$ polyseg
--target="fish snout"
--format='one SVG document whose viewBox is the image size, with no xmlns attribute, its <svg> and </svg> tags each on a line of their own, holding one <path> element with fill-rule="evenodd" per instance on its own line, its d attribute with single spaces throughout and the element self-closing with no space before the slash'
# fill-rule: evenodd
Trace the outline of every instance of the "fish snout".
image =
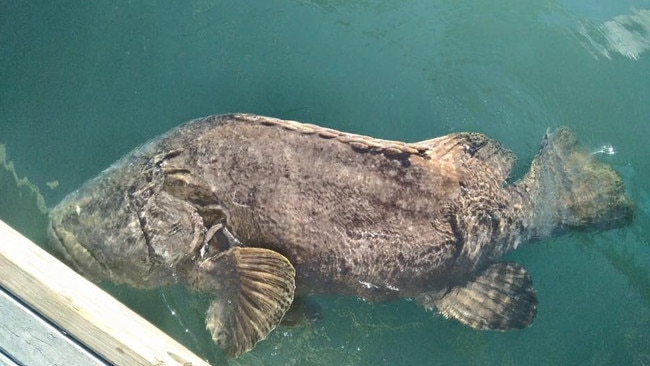
<svg viewBox="0 0 650 366">
<path fill-rule="evenodd" d="M 48 245 L 62 261 L 86 277 L 95 280 L 103 278 L 107 275 L 103 265 L 90 253 L 84 244 L 79 239 L 76 233 L 82 227 L 80 217 L 81 209 L 79 205 L 73 204 L 68 204 L 69 197 L 51 210 L 49 216 L 49 224 L 47 229 L 48 237 Z"/>
</svg>

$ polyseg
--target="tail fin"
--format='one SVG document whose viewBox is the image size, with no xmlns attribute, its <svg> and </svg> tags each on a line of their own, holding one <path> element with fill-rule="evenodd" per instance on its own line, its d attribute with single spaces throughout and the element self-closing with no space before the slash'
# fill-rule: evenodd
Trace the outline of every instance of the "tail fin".
<svg viewBox="0 0 650 366">
<path fill-rule="evenodd" d="M 545 236 L 558 229 L 569 227 L 582 227 L 593 226 L 603 230 L 623 225 L 632 220 L 634 205 L 625 195 L 625 190 L 620 176 L 610 167 L 577 148 L 577 139 L 567 128 L 561 128 L 545 136 L 539 152 L 532 162 L 529 172 L 516 186 L 524 189 L 528 192 L 535 215 L 534 223 L 536 231 L 535 236 Z"/>
</svg>

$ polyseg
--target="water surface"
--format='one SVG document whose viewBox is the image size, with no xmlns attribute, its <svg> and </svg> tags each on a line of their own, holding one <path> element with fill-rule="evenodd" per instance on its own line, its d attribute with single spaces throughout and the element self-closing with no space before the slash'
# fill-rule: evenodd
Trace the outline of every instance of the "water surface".
<svg viewBox="0 0 650 366">
<path fill-rule="evenodd" d="M 533 276 L 539 300 L 539 315 L 531 329 L 507 333 L 477 332 L 424 310 L 407 299 L 379 305 L 343 297 L 315 298 L 323 308 L 324 319 L 307 328 L 279 328 L 251 352 L 230 363 L 245 365 L 413 364 L 520 365 L 576 364 L 593 365 L 650 365 L 650 291 L 649 200 L 650 70 L 650 1 L 429 1 L 421 0 L 387 1 L 300 0 L 248 1 L 31 1 L 0 2 L 0 138 L 20 177 L 25 176 L 40 189 L 49 207 L 139 144 L 191 118 L 217 113 L 249 112 L 321 124 L 328 127 L 390 139 L 416 141 L 456 131 L 479 131 L 496 138 L 520 157 L 514 175 L 523 174 L 546 130 L 565 125 L 575 131 L 583 145 L 620 172 L 637 207 L 635 221 L 628 227 L 606 232 L 582 231 L 525 246 L 507 256 L 523 264 Z M 144 293 L 106 284 L 109 290 L 215 364 L 226 359 L 207 341 L 202 323 L 206 297 L 186 297 L 182 287 Z M 34 238 L 41 238 L 14 200 L 10 209 L 0 210 L 0 216 Z"/>
</svg>

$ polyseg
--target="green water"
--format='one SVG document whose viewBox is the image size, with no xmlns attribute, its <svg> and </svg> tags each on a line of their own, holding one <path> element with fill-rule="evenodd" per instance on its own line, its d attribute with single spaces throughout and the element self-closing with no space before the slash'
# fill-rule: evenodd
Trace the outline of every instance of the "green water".
<svg viewBox="0 0 650 366">
<path fill-rule="evenodd" d="M 241 111 L 315 123 L 337 129 L 397 140 L 416 141 L 456 131 L 481 131 L 499 140 L 521 157 L 515 174 L 524 172 L 546 130 L 563 124 L 574 130 L 584 146 L 594 151 L 611 144 L 616 154 L 596 154 L 619 170 L 638 211 L 631 226 L 607 232 L 578 232 L 522 247 L 508 256 L 530 270 L 538 293 L 539 315 L 531 329 L 506 333 L 477 332 L 424 310 L 408 300 L 372 305 L 353 298 L 316 298 L 323 308 L 323 319 L 307 328 L 279 328 L 252 351 L 231 363 L 244 365 L 329 364 L 376 365 L 650 365 L 650 268 L 649 221 L 650 51 L 650 1 L 620 0 L 533 1 L 427 0 L 379 1 L 330 0 L 218 1 L 0 1 L 0 138 L 18 173 L 39 187 L 49 207 L 134 147 L 186 120 L 204 115 Z M 186 296 L 183 287 L 143 293 L 106 284 L 119 297 L 215 364 L 227 362 L 206 338 L 201 322 L 206 299 Z M 32 238 L 43 238 L 29 229 L 27 208 L 0 195 L 0 218 L 19 227 Z M 46 185 L 57 180 L 55 189 Z"/>
</svg>

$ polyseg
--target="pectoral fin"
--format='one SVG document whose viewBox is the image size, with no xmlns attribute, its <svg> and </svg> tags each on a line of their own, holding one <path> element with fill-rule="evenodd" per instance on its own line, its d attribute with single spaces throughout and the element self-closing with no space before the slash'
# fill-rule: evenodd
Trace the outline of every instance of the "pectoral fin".
<svg viewBox="0 0 650 366">
<path fill-rule="evenodd" d="M 500 262 L 492 265 L 472 281 L 461 287 L 456 287 L 435 303 L 441 314 L 446 317 L 452 317 L 464 324 L 477 329 L 505 330 L 525 328 L 531 325 L 536 315 L 537 301 L 531 278 L 523 267 L 516 263 L 510 262 Z"/>
<path fill-rule="evenodd" d="M 199 265 L 200 272 L 214 273 L 214 280 L 222 283 L 218 298 L 212 302 L 208 310 L 206 323 L 214 341 L 231 357 L 236 357 L 253 348 L 256 343 L 266 337 L 280 322 L 293 300 L 295 287 L 295 271 L 288 259 L 276 252 L 268 249 L 244 247 L 234 247 L 212 258 L 207 259 Z"/>
</svg>

